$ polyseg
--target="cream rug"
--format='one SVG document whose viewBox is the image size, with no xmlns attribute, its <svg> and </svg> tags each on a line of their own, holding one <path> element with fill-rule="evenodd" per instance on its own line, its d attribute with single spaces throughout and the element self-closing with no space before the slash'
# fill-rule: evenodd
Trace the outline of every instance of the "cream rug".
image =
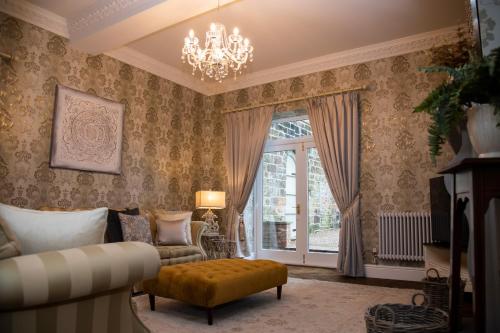
<svg viewBox="0 0 500 333">
<path fill-rule="evenodd" d="M 368 306 L 383 303 L 410 303 L 411 297 L 417 290 L 401 289 L 332 282 L 305 279 L 289 278 L 288 284 L 283 287 L 283 296 L 281 301 L 276 300 L 276 288 L 215 308 L 214 313 L 214 326 L 207 326 L 206 314 L 203 309 L 192 306 L 173 300 L 156 297 L 156 311 L 150 311 L 147 296 L 134 297 L 139 317 L 153 333 L 168 332 L 182 333 L 180 332 L 193 333 L 207 332 L 228 333 L 242 332 L 257 333 L 305 332 L 316 333 L 351 332 L 366 332 L 364 320 L 364 312 Z"/>
</svg>

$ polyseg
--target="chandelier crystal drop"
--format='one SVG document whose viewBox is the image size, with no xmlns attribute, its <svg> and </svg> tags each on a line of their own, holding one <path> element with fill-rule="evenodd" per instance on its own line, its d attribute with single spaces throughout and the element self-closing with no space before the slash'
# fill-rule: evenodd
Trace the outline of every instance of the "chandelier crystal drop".
<svg viewBox="0 0 500 333">
<path fill-rule="evenodd" d="M 241 74 L 247 63 L 253 61 L 253 48 L 247 38 L 243 38 L 239 33 L 238 28 L 234 28 L 233 33 L 229 35 L 226 34 L 226 30 L 224 25 L 220 23 L 211 23 L 210 30 L 206 32 L 205 48 L 201 48 L 199 40 L 195 35 L 193 30 L 189 30 L 189 34 L 185 39 L 181 57 L 184 63 L 187 61 L 193 68 L 192 74 L 195 75 L 198 68 L 201 73 L 201 81 L 206 76 L 220 82 L 228 76 L 230 69 L 234 74 L 235 79 L 237 74 Z"/>
</svg>

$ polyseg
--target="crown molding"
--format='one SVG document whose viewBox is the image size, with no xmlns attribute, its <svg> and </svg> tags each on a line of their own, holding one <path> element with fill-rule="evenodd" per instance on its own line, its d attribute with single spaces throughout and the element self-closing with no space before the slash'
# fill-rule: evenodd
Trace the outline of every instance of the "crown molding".
<svg viewBox="0 0 500 333">
<path fill-rule="evenodd" d="M 255 72 L 247 74 L 234 81 L 218 83 L 211 83 L 211 88 L 212 94 L 218 94 L 285 79 L 342 67 L 396 56 L 428 49 L 434 47 L 453 43 L 458 40 L 457 32 L 458 26 L 453 26 L 447 28 L 441 29 L 375 44 L 340 52 L 333 53 L 323 56 Z"/>
<path fill-rule="evenodd" d="M 156 75 L 184 86 L 205 95 L 212 95 L 212 92 L 206 84 L 198 78 L 183 71 L 177 68 L 161 62 L 140 52 L 128 47 L 123 47 L 106 53 L 104 54 L 106 55 Z"/>
<path fill-rule="evenodd" d="M 25 0 L 0 0 L 0 11 L 49 31 L 58 35 L 68 38 L 69 36 L 66 19 L 52 12 L 30 3 Z"/>
<path fill-rule="evenodd" d="M 96 25 L 111 18 L 124 13 L 127 14 L 134 8 L 140 5 L 143 7 L 148 7 L 163 1 L 161 0 L 110 0 L 104 1 L 97 2 L 89 8 L 85 10 L 79 15 L 69 20 L 68 27 L 71 35 L 78 34 L 82 31 L 91 28 Z"/>
</svg>

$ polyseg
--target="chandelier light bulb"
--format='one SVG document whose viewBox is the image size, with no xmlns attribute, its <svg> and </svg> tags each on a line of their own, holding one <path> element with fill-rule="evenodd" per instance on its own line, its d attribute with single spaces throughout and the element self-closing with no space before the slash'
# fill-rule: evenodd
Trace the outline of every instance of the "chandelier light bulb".
<svg viewBox="0 0 500 333">
<path fill-rule="evenodd" d="M 215 23 L 211 23 L 210 27 L 210 31 L 213 32 L 217 31 L 216 30 L 216 26 Z"/>
<path fill-rule="evenodd" d="M 192 38 L 190 39 L 194 38 L 194 30 L 192 29 L 190 30 L 189 31 L 189 38 Z"/>
<path fill-rule="evenodd" d="M 248 38 L 245 38 L 244 40 L 244 44 L 245 46 L 249 46 L 250 42 Z"/>
<path fill-rule="evenodd" d="M 233 30 L 233 34 L 236 35 L 240 34 L 239 33 L 239 30 L 236 26 Z"/>
</svg>

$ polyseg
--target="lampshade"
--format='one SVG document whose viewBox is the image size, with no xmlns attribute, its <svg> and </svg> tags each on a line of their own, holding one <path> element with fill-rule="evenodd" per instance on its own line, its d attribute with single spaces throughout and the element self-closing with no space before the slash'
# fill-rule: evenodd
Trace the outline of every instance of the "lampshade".
<svg viewBox="0 0 500 333">
<path fill-rule="evenodd" d="M 225 208 L 225 192 L 221 191 L 196 191 L 196 209 L 221 209 Z"/>
</svg>

